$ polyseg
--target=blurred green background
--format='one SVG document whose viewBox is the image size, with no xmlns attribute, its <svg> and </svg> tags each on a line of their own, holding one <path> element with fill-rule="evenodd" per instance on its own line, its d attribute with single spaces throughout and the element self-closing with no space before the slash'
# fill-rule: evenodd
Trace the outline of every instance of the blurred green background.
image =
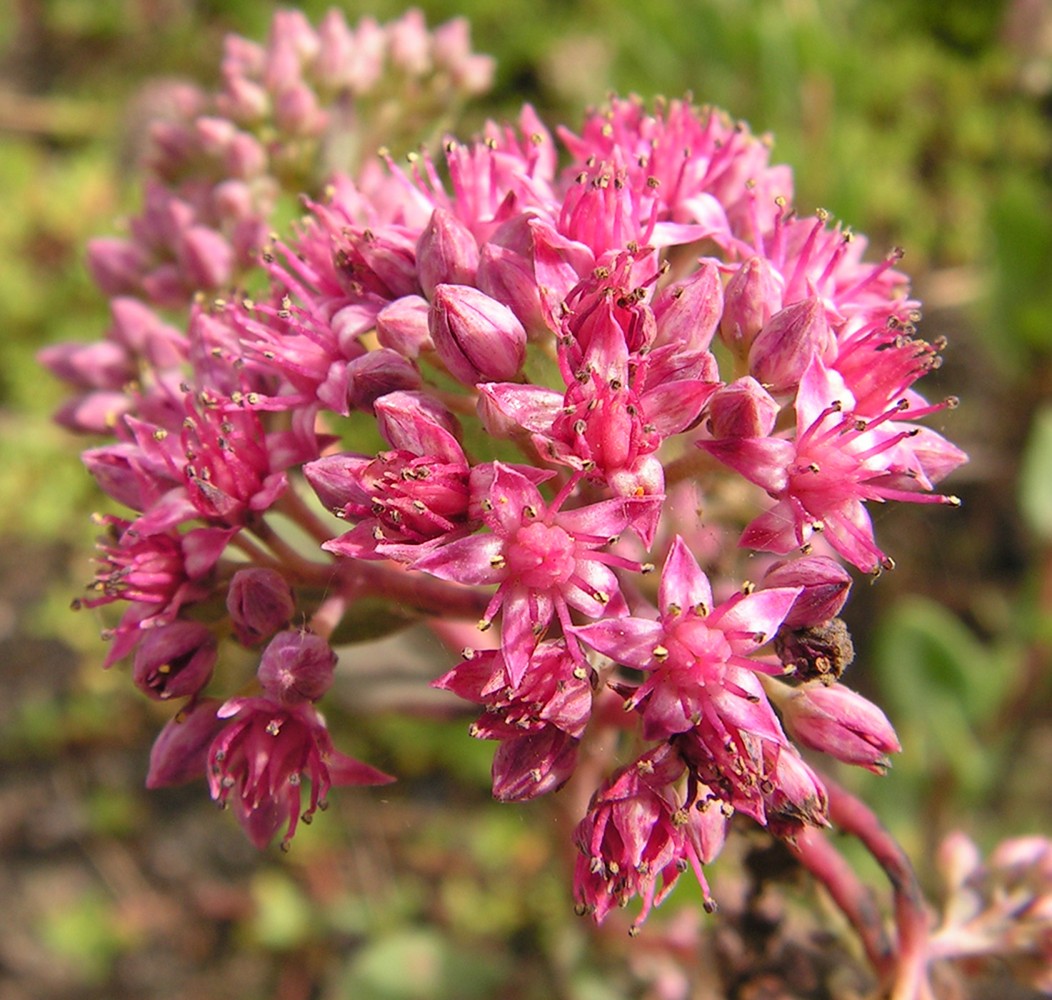
<svg viewBox="0 0 1052 1000">
<path fill-rule="evenodd" d="M 98 618 L 68 612 L 69 600 L 92 575 L 90 514 L 98 500 L 76 457 L 82 445 L 48 422 L 63 390 L 35 366 L 34 352 L 49 341 L 98 338 L 108 316 L 83 267 L 83 245 L 136 207 L 134 98 L 144 81 L 163 75 L 214 85 L 223 35 L 231 30 L 261 40 L 275 5 L 252 0 L 10 0 L 0 8 L 0 499 L 0 894 L 7 912 L 0 944 L 0 995 L 6 998 L 359 997 L 393 1000 L 511 997 L 587 1000 L 675 995 L 655 992 L 678 974 L 646 940 L 674 941 L 696 921 L 697 897 L 685 884 L 634 946 L 573 918 L 569 893 L 571 817 L 545 803 L 499 808 L 488 797 L 489 746 L 466 738 L 466 718 L 355 716 L 343 745 L 404 778 L 381 794 L 336 794 L 329 814 L 298 836 L 291 856 L 257 855 L 199 786 L 148 794 L 141 788 L 150 739 L 165 716 L 136 695 L 119 668 L 103 673 Z M 1045 0 L 651 0 L 621 5 L 604 0 L 419 3 L 431 25 L 462 13 L 472 20 L 475 49 L 498 57 L 497 83 L 491 99 L 470 110 L 466 128 L 531 100 L 549 122 L 579 123 L 582 108 L 610 92 L 696 96 L 775 134 L 774 160 L 794 166 L 800 209 L 823 207 L 870 238 L 875 254 L 901 244 L 925 310 L 924 337 L 948 336 L 946 362 L 927 394 L 957 393 L 963 404 L 941 427 L 973 457 L 950 485 L 966 501 L 960 512 L 897 508 L 878 512 L 878 535 L 901 567 L 873 585 L 860 581 L 847 613 L 860 655 L 848 681 L 886 707 L 906 747 L 888 777 L 847 775 L 907 846 L 929 886 L 933 847 L 944 832 L 962 826 L 987 847 L 1004 835 L 1052 829 L 1052 237 L 1052 4 Z M 343 4 L 348 19 L 398 16 L 402 4 Z M 703 961 L 684 958 L 690 996 L 708 996 Z M 299 4 L 315 20 L 328 3 Z"/>
</svg>

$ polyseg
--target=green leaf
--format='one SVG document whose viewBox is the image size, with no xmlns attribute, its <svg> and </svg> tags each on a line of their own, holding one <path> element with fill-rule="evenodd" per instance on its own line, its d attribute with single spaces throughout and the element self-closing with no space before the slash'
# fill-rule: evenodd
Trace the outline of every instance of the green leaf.
<svg viewBox="0 0 1052 1000">
<path fill-rule="evenodd" d="M 1052 541 L 1052 407 L 1044 407 L 1034 419 L 1028 443 L 1024 452 L 1019 484 L 1019 499 L 1021 512 L 1030 530 L 1046 542 Z"/>
</svg>

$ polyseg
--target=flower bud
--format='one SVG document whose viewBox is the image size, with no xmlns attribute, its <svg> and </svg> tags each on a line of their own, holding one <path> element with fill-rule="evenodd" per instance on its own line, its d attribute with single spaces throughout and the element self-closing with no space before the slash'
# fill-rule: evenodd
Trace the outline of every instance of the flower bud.
<svg viewBox="0 0 1052 1000">
<path fill-rule="evenodd" d="M 337 656 L 325 639 L 312 633 L 298 630 L 287 630 L 275 636 L 264 651 L 257 673 L 258 679 L 267 695 L 285 704 L 295 704 L 319 699 L 330 688 Z"/>
<path fill-rule="evenodd" d="M 790 391 L 797 386 L 808 364 L 816 354 L 824 361 L 829 360 L 835 351 L 836 343 L 827 319 L 824 305 L 817 296 L 790 305 L 772 316 L 757 335 L 751 346 L 748 357 L 750 373 L 776 393 Z"/>
<path fill-rule="evenodd" d="M 299 136 L 311 136 L 323 131 L 326 119 L 325 112 L 320 108 L 315 93 L 304 83 L 298 81 L 290 86 L 283 88 L 274 98 L 274 113 L 275 121 L 281 131 L 287 134 Z"/>
<path fill-rule="evenodd" d="M 419 372 L 412 364 L 395 351 L 384 348 L 370 351 L 347 364 L 348 384 L 348 402 L 350 409 L 370 412 L 377 399 L 394 391 L 419 389 L 421 382 Z"/>
<path fill-rule="evenodd" d="M 433 455 L 450 462 L 464 462 L 464 455 L 458 443 L 460 428 L 455 415 L 439 401 L 425 393 L 413 392 L 394 392 L 378 400 L 374 409 L 379 431 L 393 448 L 408 451 L 416 455 Z"/>
<path fill-rule="evenodd" d="M 724 292 L 724 308 L 719 330 L 721 339 L 738 357 L 745 358 L 756 336 L 762 328 L 781 307 L 782 295 L 779 281 L 769 262 L 762 257 L 754 257 L 746 261 L 730 280 Z"/>
<path fill-rule="evenodd" d="M 134 656 L 132 676 L 135 684 L 148 696 L 162 700 L 196 694 L 207 682 L 217 659 L 217 643 L 210 630 L 198 622 L 178 620 L 170 624 L 145 631 Z"/>
<path fill-rule="evenodd" d="M 396 299 L 379 312 L 376 318 L 376 329 L 377 339 L 382 346 L 393 350 L 409 359 L 416 359 L 422 351 L 433 347 L 428 326 L 428 303 L 422 296 L 410 295 Z"/>
<path fill-rule="evenodd" d="M 542 305 L 533 263 L 534 244 L 533 227 L 534 217 L 523 212 L 512 217 L 495 230 L 480 251 L 477 275 L 477 285 L 483 292 L 508 306 L 520 320 L 531 335 L 547 331 L 545 311 Z"/>
<path fill-rule="evenodd" d="M 761 589 L 781 587 L 799 587 L 803 588 L 783 622 L 783 628 L 798 629 L 819 625 L 835 617 L 843 607 L 847 599 L 852 580 L 846 569 L 833 559 L 823 556 L 805 556 L 792 560 L 780 561 L 769 569 L 760 584 Z"/>
<path fill-rule="evenodd" d="M 143 252 L 133 243 L 123 238 L 107 237 L 90 240 L 87 246 L 87 265 L 94 281 L 105 294 L 113 296 L 136 291 L 146 262 Z"/>
<path fill-rule="evenodd" d="M 708 349 L 724 309 L 724 294 L 718 268 L 713 262 L 705 260 L 689 279 L 664 288 L 654 301 L 653 308 L 657 323 L 656 345 L 673 344 L 692 351 Z"/>
<path fill-rule="evenodd" d="M 218 110 L 225 116 L 240 124 L 250 124 L 262 120 L 270 111 L 270 97 L 263 86 L 244 77 L 227 74 L 224 84 L 224 91 L 217 99 Z"/>
<path fill-rule="evenodd" d="M 476 241 L 470 230 L 450 212 L 441 208 L 436 208 L 416 245 L 416 262 L 418 279 L 425 296 L 431 298 L 437 284 L 474 285 L 479 259 L 479 253 Z"/>
<path fill-rule="evenodd" d="M 144 357 L 157 368 L 170 368 L 179 365 L 186 360 L 186 341 L 184 335 L 174 327 L 163 322 L 153 310 L 138 299 L 127 297 L 118 297 L 111 300 L 110 307 L 113 321 L 109 331 L 111 337 L 129 350 Z"/>
<path fill-rule="evenodd" d="M 186 283 L 195 289 L 204 290 L 215 290 L 225 285 L 230 281 L 233 265 L 233 253 L 229 243 L 221 234 L 205 226 L 196 225 L 191 227 L 182 234 L 178 250 L 179 264 L 184 273 Z"/>
<path fill-rule="evenodd" d="M 123 346 L 111 340 L 100 340 L 92 343 L 72 342 L 50 345 L 37 353 L 37 361 L 49 370 L 56 377 L 74 386 L 85 388 L 120 389 L 136 376 L 135 367 Z"/>
<path fill-rule="evenodd" d="M 708 402 L 709 428 L 714 438 L 760 438 L 769 436 L 773 430 L 780 407 L 765 389 L 750 375 L 720 388 Z"/>
<path fill-rule="evenodd" d="M 817 685 L 796 689 L 781 706 L 784 723 L 795 740 L 806 747 L 826 753 L 845 763 L 859 765 L 877 773 L 883 773 L 888 764 L 886 754 L 902 749 L 893 728 L 882 711 L 856 692 L 838 685 L 828 686 Z"/>
<path fill-rule="evenodd" d="M 472 287 L 440 283 L 435 289 L 429 316 L 429 327 L 438 354 L 452 375 L 465 384 L 474 385 L 480 382 L 511 380 L 517 375 L 525 360 L 526 332 L 510 308 Z"/>
<path fill-rule="evenodd" d="M 290 587 L 284 576 L 276 570 L 262 567 L 252 567 L 237 571 L 231 580 L 227 594 L 226 605 L 239 641 L 249 647 L 274 634 L 288 623 L 295 611 L 295 601 Z"/>
<path fill-rule="evenodd" d="M 146 787 L 152 789 L 182 784 L 201 777 L 205 774 L 208 748 L 227 720 L 218 718 L 216 713 L 221 703 L 215 699 L 202 699 L 180 712 L 166 724 L 157 737 L 151 751 Z"/>
</svg>

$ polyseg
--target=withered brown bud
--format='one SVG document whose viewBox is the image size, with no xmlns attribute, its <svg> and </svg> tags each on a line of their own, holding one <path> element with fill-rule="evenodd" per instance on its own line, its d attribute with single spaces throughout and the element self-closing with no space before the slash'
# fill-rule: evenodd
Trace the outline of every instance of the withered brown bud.
<svg viewBox="0 0 1052 1000">
<path fill-rule="evenodd" d="M 775 650 L 786 670 L 786 679 L 793 684 L 816 680 L 828 685 L 837 681 L 854 659 L 854 648 L 850 634 L 844 621 L 835 617 L 824 623 L 797 629 L 780 629 L 774 640 Z"/>
</svg>

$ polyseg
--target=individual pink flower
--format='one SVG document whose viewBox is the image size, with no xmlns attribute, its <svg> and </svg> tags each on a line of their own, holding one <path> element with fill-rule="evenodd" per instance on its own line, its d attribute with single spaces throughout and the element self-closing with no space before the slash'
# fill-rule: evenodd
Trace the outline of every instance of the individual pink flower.
<svg viewBox="0 0 1052 1000">
<path fill-rule="evenodd" d="M 665 739 L 693 728 L 707 715 L 733 701 L 742 728 L 749 728 L 751 717 L 756 731 L 768 736 L 779 732 L 764 698 L 742 684 L 741 676 L 751 672 L 780 673 L 782 668 L 754 659 L 750 655 L 772 639 L 802 589 L 787 587 L 738 594 L 715 607 L 710 584 L 683 540 L 677 536 L 667 557 L 660 582 L 658 620 L 639 617 L 612 618 L 577 628 L 576 635 L 591 647 L 623 665 L 644 672 L 644 679 L 632 692 L 625 707 L 641 706 L 645 739 Z"/>
<path fill-rule="evenodd" d="M 163 700 L 198 694 L 207 683 L 217 658 L 217 642 L 211 630 L 196 621 L 178 620 L 146 631 L 135 653 L 132 674 L 137 687 L 149 696 Z"/>
<path fill-rule="evenodd" d="M 591 671 L 568 652 L 563 641 L 546 640 L 537 645 L 518 688 L 508 686 L 509 671 L 499 650 L 481 651 L 465 650 L 463 661 L 431 684 L 486 707 L 484 713 L 472 724 L 470 732 L 475 738 L 501 741 L 492 765 L 494 797 L 502 801 L 525 801 L 561 787 L 572 773 L 577 759 L 577 746 L 590 716 L 592 701 Z"/>
<path fill-rule="evenodd" d="M 699 442 L 699 446 L 768 492 L 777 504 L 748 524 L 739 543 L 745 547 L 782 553 L 804 544 L 818 530 L 837 553 L 863 571 L 874 572 L 888 560 L 877 544 L 865 503 L 892 500 L 959 505 L 956 497 L 931 493 L 932 482 L 924 472 L 933 465 L 910 452 L 910 439 L 919 436 L 919 430 L 901 421 L 916 419 L 948 405 L 912 408 L 905 398 L 872 420 L 854 415 L 854 399 L 838 374 L 814 356 L 802 376 L 796 399 L 796 433 L 794 441 L 780 438 L 729 438 Z M 945 473 L 964 457 L 954 448 L 938 471 Z"/>
<path fill-rule="evenodd" d="M 212 797 L 223 806 L 230 806 L 250 839 L 262 850 L 284 823 L 283 847 L 289 845 L 300 819 L 309 823 L 317 809 L 323 806 L 331 786 L 385 784 L 395 779 L 336 750 L 320 715 L 309 703 L 283 704 L 266 697 L 234 698 L 220 707 L 218 717 L 229 720 L 213 741 L 208 752 L 208 778 Z M 303 780 L 311 782 L 307 808 L 302 812 Z"/>
<path fill-rule="evenodd" d="M 373 457 L 350 454 L 328 455 L 304 465 L 305 476 L 323 503 L 341 518 L 356 524 L 351 530 L 322 546 L 340 556 L 371 559 L 390 558 L 405 562 L 418 558 L 423 550 L 435 543 L 449 541 L 468 532 L 475 522 L 469 511 L 469 465 L 455 434 L 457 424 L 451 412 L 423 393 L 392 392 L 376 402 L 376 414 L 382 430 L 394 447 Z"/>
<path fill-rule="evenodd" d="M 533 479 L 520 468 L 497 462 L 472 469 L 472 493 L 488 532 L 453 540 L 420 557 L 412 566 L 444 579 L 471 585 L 498 585 L 479 626 L 488 628 L 498 611 L 502 613 L 501 644 L 512 688 L 519 686 L 534 648 L 555 617 L 568 636 L 572 629 L 571 608 L 593 619 L 625 611 L 615 568 L 640 570 L 640 564 L 608 551 L 612 541 L 634 525 L 651 501 L 612 499 L 569 510 L 562 509 L 576 480 L 572 478 L 550 504 L 545 501 Z"/>
<path fill-rule="evenodd" d="M 633 923 L 634 930 L 644 922 L 651 908 L 664 900 L 684 870 L 692 867 L 701 885 L 707 908 L 715 909 L 701 866 L 714 858 L 722 845 L 725 817 L 704 798 L 682 800 L 675 787 L 685 772 L 683 761 L 666 744 L 651 750 L 610 777 L 594 794 L 587 813 L 574 832 L 574 840 L 580 852 L 575 864 L 574 893 L 580 914 L 588 913 L 599 924 L 615 906 L 625 906 L 635 895 L 642 897 L 642 910 Z"/>
</svg>

